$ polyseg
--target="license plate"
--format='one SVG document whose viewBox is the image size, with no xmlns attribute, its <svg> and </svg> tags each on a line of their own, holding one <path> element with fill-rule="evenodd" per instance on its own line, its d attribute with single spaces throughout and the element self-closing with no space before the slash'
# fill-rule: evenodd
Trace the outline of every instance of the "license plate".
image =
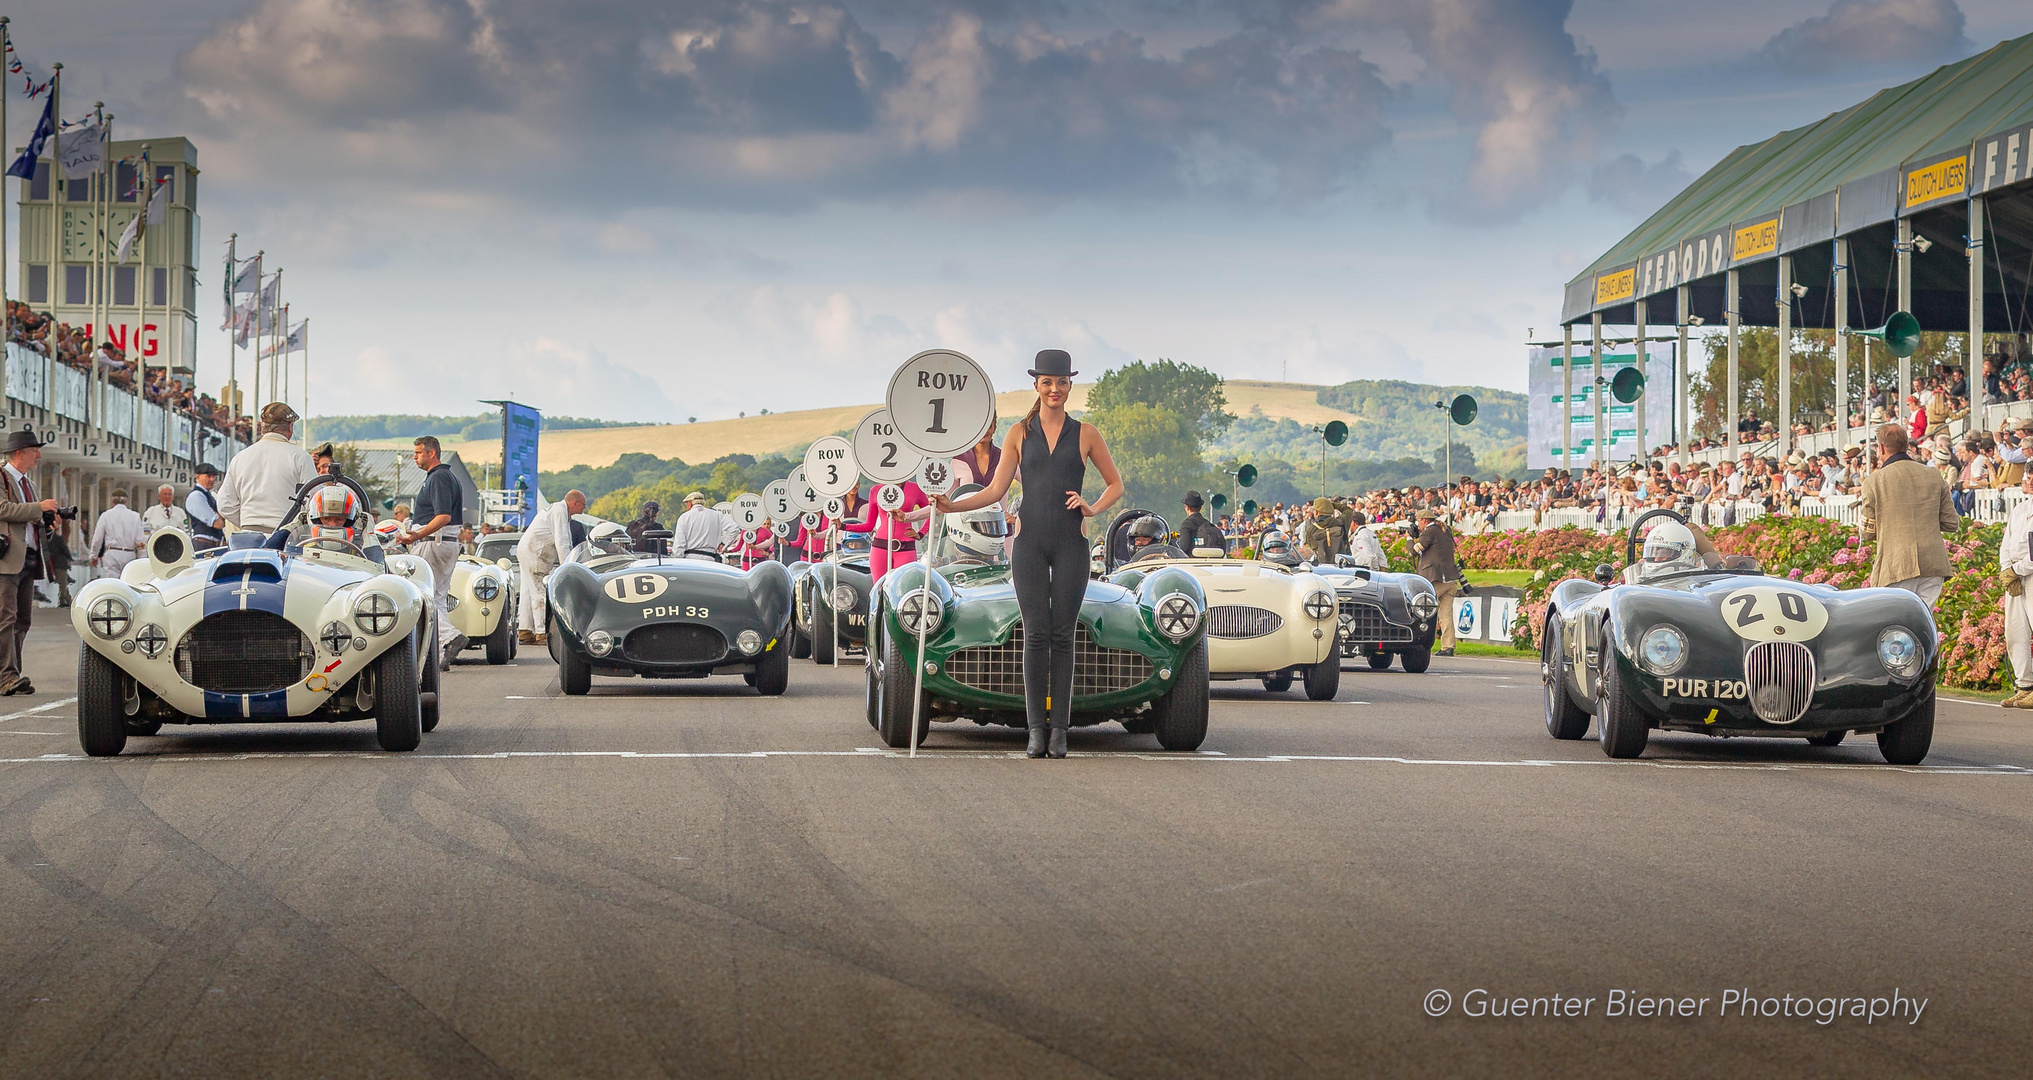
<svg viewBox="0 0 2033 1080">
<path fill-rule="evenodd" d="M 862 615 L 848 615 L 846 618 L 847 625 L 857 627 L 865 626 L 866 616 Z"/>
</svg>

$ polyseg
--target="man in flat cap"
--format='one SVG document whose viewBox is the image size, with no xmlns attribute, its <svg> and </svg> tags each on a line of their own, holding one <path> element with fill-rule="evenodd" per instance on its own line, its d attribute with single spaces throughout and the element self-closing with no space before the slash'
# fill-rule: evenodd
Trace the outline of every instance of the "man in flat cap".
<svg viewBox="0 0 2033 1080">
<path fill-rule="evenodd" d="M 300 487 L 317 475 L 311 457 L 291 441 L 297 414 L 287 405 L 278 401 L 265 406 L 259 413 L 260 438 L 230 461 L 219 495 L 220 514 L 236 528 L 272 532 L 284 523 L 280 520 Z"/>
<path fill-rule="evenodd" d="M 0 695 L 32 694 L 35 690 L 22 670 L 23 648 L 35 606 L 34 585 L 42 576 L 41 542 L 46 515 L 58 509 L 53 499 L 39 498 L 33 478 L 43 445 L 33 431 L 25 428 L 8 433 L 3 448 L 7 464 L 0 474 L 6 485 L 0 492 L 0 529 L 9 540 L 6 550 L 0 553 Z"/>
</svg>

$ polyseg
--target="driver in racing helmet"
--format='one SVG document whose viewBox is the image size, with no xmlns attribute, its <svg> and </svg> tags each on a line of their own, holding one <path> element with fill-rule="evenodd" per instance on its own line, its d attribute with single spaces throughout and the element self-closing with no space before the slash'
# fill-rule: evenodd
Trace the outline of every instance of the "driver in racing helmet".
<svg viewBox="0 0 2033 1080">
<path fill-rule="evenodd" d="M 1184 553 L 1166 541 L 1163 527 L 1159 519 L 1153 516 L 1146 516 L 1133 521 L 1128 528 L 1130 551 L 1129 561 L 1159 558 L 1185 558 Z"/>
<path fill-rule="evenodd" d="M 961 560 L 998 564 L 1006 561 L 1005 539 L 1009 531 L 1008 522 L 1001 504 L 992 504 L 975 510 L 944 514 L 941 541 L 942 554 L 949 560 Z"/>
<path fill-rule="evenodd" d="M 1635 577 L 1640 581 L 1709 568 L 1716 564 L 1709 554 L 1715 549 L 1689 525 L 1669 520 L 1654 527 L 1647 536 Z"/>
<path fill-rule="evenodd" d="M 313 495 L 312 518 L 308 537 L 314 539 L 337 539 L 349 544 L 356 544 L 355 518 L 358 512 L 357 501 L 351 490 L 340 484 L 332 483 L 320 487 Z"/>
<path fill-rule="evenodd" d="M 1287 566 L 1298 566 L 1300 561 L 1291 549 L 1291 544 L 1288 538 L 1283 532 L 1274 530 L 1265 533 L 1261 539 L 1259 557 L 1264 560 Z"/>
</svg>

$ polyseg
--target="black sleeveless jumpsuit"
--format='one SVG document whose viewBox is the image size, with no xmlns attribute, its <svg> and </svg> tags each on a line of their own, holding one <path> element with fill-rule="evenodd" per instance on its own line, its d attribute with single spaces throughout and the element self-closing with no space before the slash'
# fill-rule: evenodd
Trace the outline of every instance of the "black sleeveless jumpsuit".
<svg viewBox="0 0 2033 1080">
<path fill-rule="evenodd" d="M 1028 725 L 1035 729 L 1049 724 L 1062 731 L 1070 725 L 1075 641 L 1078 614 L 1090 574 L 1089 549 L 1083 533 L 1084 515 L 1066 507 L 1066 493 L 1081 491 L 1086 467 L 1080 448 L 1080 422 L 1068 416 L 1055 448 L 1049 446 L 1040 421 L 1027 421 L 1020 459 L 1020 477 L 1024 493 L 1019 510 L 1020 527 L 1012 555 L 1012 579 L 1024 627 L 1023 670 Z"/>
</svg>

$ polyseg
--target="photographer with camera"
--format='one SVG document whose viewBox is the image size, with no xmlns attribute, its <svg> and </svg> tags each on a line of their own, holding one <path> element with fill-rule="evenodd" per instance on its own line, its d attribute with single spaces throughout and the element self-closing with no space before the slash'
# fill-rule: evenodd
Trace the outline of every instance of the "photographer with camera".
<svg viewBox="0 0 2033 1080">
<path fill-rule="evenodd" d="M 5 523 L 5 532 L 0 534 L 0 695 L 33 694 L 34 688 L 21 671 L 22 647 L 30 627 L 35 603 L 34 584 L 42 577 L 41 540 L 45 522 L 53 521 L 60 508 L 54 499 L 38 499 L 32 474 L 40 460 L 42 443 L 32 430 L 11 431 L 4 442 L 6 491 L 0 495 L 0 521 Z M 75 516 L 75 508 L 69 508 L 69 516 Z"/>
</svg>

